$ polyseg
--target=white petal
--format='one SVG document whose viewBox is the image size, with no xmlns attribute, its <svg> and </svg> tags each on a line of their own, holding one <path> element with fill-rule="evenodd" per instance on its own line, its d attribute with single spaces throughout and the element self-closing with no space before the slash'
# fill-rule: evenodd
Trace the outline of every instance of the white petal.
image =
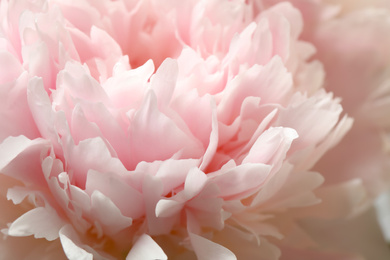
<svg viewBox="0 0 390 260">
<path fill-rule="evenodd" d="M 12 201 L 15 205 L 18 204 L 22 203 L 22 202 L 28 195 L 36 193 L 36 191 L 34 191 L 28 188 L 20 186 L 14 186 L 16 187 L 8 188 L 7 193 L 7 199 Z"/>
<path fill-rule="evenodd" d="M 174 200 L 162 199 L 157 203 L 156 208 L 156 216 L 159 217 L 169 217 L 180 212 L 184 206 L 184 204 L 185 203 Z"/>
<path fill-rule="evenodd" d="M 5 167 L 22 152 L 34 143 L 34 141 L 27 138 L 27 137 L 23 136 L 19 136 L 17 137 L 10 137 L 3 141 L 0 146 L 0 169 L 2 169 Z"/>
<path fill-rule="evenodd" d="M 72 241 L 69 237 L 68 231 L 66 227 L 64 227 L 60 232 L 60 239 L 65 253 L 69 260 L 93 260 L 93 255 L 90 253 L 81 248 Z"/>
<path fill-rule="evenodd" d="M 55 211 L 47 208 L 40 207 L 31 210 L 26 213 L 13 222 L 9 228 L 8 234 L 12 236 L 25 236 L 34 235 L 35 238 L 45 238 L 50 241 L 54 240 L 58 238 L 60 229 L 66 224 L 63 220 L 62 221 Z"/>
<path fill-rule="evenodd" d="M 169 259 L 161 248 L 149 235 L 145 234 L 143 234 L 136 242 L 126 258 L 126 260 L 155 260 L 157 259 L 162 260 Z"/>
<path fill-rule="evenodd" d="M 190 237 L 191 243 L 198 259 L 201 260 L 235 260 L 237 259 L 235 255 L 228 249 L 222 246 L 198 235 L 191 233 L 190 232 Z"/>
<path fill-rule="evenodd" d="M 384 193 L 377 198 L 375 202 L 375 208 L 377 212 L 377 217 L 381 226 L 381 228 L 388 243 L 390 240 L 390 191 L 386 191 L 388 192 Z"/>
</svg>

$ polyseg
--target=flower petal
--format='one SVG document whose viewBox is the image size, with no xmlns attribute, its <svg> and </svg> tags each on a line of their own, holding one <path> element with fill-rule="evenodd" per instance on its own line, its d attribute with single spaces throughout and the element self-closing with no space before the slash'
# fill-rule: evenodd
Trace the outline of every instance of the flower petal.
<svg viewBox="0 0 390 260">
<path fill-rule="evenodd" d="M 105 234 L 114 235 L 120 231 L 132 225 L 132 218 L 127 217 L 123 216 L 118 208 L 109 198 L 99 191 L 95 190 L 91 195 L 92 215 L 101 224 Z"/>
<path fill-rule="evenodd" d="M 119 178 L 109 173 L 101 173 L 93 170 L 89 170 L 86 183 L 86 192 L 93 194 L 94 191 L 100 191 L 112 201 L 119 208 L 123 215 L 133 218 L 138 218 L 145 214 L 145 208 L 142 196 L 140 192 L 128 185 Z M 122 199 L 126 197 L 126 200 Z"/>
<path fill-rule="evenodd" d="M 93 260 L 93 255 L 85 250 L 81 248 L 70 238 L 72 234 L 71 234 L 69 230 L 69 226 L 66 226 L 60 230 L 60 237 L 63 248 L 66 255 L 69 260 Z"/>
<path fill-rule="evenodd" d="M 286 154 L 290 147 L 293 140 L 297 138 L 298 136 L 297 132 L 291 128 L 284 128 L 279 127 L 275 128 L 271 128 L 265 131 L 256 141 L 251 148 L 248 154 L 244 159 L 242 163 L 262 163 L 272 165 L 277 167 L 274 168 L 279 168 L 286 156 Z"/>
<path fill-rule="evenodd" d="M 8 234 L 12 236 L 25 236 L 34 235 L 35 238 L 45 238 L 50 241 L 58 238 L 60 229 L 66 224 L 58 215 L 54 210 L 47 208 L 39 207 L 29 211 L 20 217 L 12 223 L 8 230 Z"/>
<path fill-rule="evenodd" d="M 218 185 L 220 189 L 220 196 L 226 199 L 236 199 L 243 198 L 248 196 L 261 186 L 268 176 L 271 170 L 271 166 L 263 164 L 258 164 L 246 163 L 233 168 L 215 177 L 212 182 Z"/>
<path fill-rule="evenodd" d="M 158 110 L 157 99 L 153 91 L 149 91 L 141 108 L 135 115 L 131 127 L 130 136 L 133 149 L 134 164 L 136 162 L 144 161 L 151 162 L 155 160 L 165 160 L 171 158 L 176 152 L 183 151 L 183 157 L 192 158 L 199 158 L 202 150 L 201 146 L 193 137 L 182 131 L 174 121 Z"/>
<path fill-rule="evenodd" d="M 137 260 L 141 259 L 146 260 L 152 260 L 159 259 L 164 260 L 169 259 L 161 248 L 149 235 L 145 234 L 143 234 L 136 242 L 133 247 L 130 251 L 126 258 L 126 260 Z"/>
<path fill-rule="evenodd" d="M 190 236 L 191 244 L 195 252 L 198 259 L 201 260 L 213 260 L 217 259 L 230 260 L 235 260 L 237 259 L 235 255 L 228 249 L 222 246 L 196 234 L 190 233 L 189 236 Z"/>
<path fill-rule="evenodd" d="M 8 52 L 0 51 L 0 72 L 1 70 L 0 79 L 0 84 L 8 83 L 13 81 L 17 79 L 18 77 L 22 72 L 22 67 L 19 61 L 12 55 Z"/>
<path fill-rule="evenodd" d="M 41 162 L 41 156 L 49 151 L 49 146 L 47 140 L 39 139 L 31 140 L 23 136 L 19 136 L 17 137 L 10 137 L 0 144 L 0 169 L 1 173 L 26 183 L 32 183 L 40 185 L 45 185 L 44 177 L 42 173 Z"/>
</svg>

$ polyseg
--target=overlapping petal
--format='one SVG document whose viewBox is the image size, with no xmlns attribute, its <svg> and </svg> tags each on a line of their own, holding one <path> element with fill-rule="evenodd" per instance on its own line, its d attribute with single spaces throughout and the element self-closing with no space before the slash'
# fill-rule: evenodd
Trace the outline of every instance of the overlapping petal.
<svg viewBox="0 0 390 260">
<path fill-rule="evenodd" d="M 174 1 L 162 2 L 155 0 L 131 1 L 54 1 L 3 0 L 0 4 L 0 172 L 6 180 L 1 186 L 1 206 L 13 212 L 1 219 L 4 236 L 44 238 L 43 248 L 54 255 L 62 245 L 61 255 L 71 259 L 281 259 L 291 252 L 291 258 L 328 257 L 344 259 L 375 255 L 369 250 L 348 252 L 349 244 L 338 248 L 320 235 L 321 226 L 310 225 L 316 221 L 322 224 L 361 214 L 367 208 L 379 184 L 363 173 L 376 159 L 383 163 L 383 153 L 378 152 L 379 135 L 369 132 L 370 126 L 388 129 L 382 109 L 388 109 L 386 70 L 386 47 L 377 52 L 385 55 L 368 61 L 369 71 L 361 64 L 373 42 L 365 39 L 353 50 L 343 48 L 362 35 L 360 30 L 368 30 L 375 35 L 388 27 L 376 24 L 388 20 L 387 12 L 377 11 L 343 15 L 351 9 L 347 5 L 338 19 L 333 4 L 312 2 L 305 8 L 299 0 L 289 3 L 276 1 Z M 369 158 L 358 147 L 347 160 L 338 154 L 354 149 L 351 143 L 368 133 L 367 151 L 374 154 Z M 377 68 L 383 69 L 379 83 L 367 91 L 359 91 L 374 82 Z M 16 247 L 6 247 L 8 241 L 0 246 L 7 258 Z M 370 22 L 363 28 L 350 30 L 352 24 Z M 380 244 L 377 257 L 389 255 Z M 4 196 L 18 206 L 9 209 Z M 347 95 L 354 86 L 357 90 L 357 95 Z M 321 244 L 331 245 L 333 252 L 323 248 Z M 340 168 L 335 157 L 345 161 Z M 356 71 L 361 72 L 359 77 L 351 78 Z M 358 158 L 362 160 L 359 164 L 352 163 Z M 339 55 L 345 58 L 336 62 Z"/>
</svg>

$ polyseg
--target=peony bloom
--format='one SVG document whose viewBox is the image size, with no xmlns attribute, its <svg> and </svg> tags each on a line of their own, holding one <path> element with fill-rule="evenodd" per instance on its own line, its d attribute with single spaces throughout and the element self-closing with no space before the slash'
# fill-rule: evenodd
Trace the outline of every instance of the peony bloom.
<svg viewBox="0 0 390 260">
<path fill-rule="evenodd" d="M 304 32 L 304 39 L 309 41 L 318 49 L 315 57 L 323 63 L 326 75 L 324 88 L 341 98 L 344 111 L 350 116 L 354 118 L 354 126 L 336 149 L 326 155 L 315 168 L 324 174 L 335 171 L 339 172 L 325 177 L 329 184 L 344 181 L 356 177 L 363 178 L 369 197 L 374 197 L 389 186 L 389 177 L 387 173 L 390 168 L 386 140 L 390 129 L 387 114 L 390 108 L 388 82 L 390 63 L 390 53 L 387 47 L 390 42 L 390 38 L 386 35 L 390 27 L 390 6 L 388 2 L 379 0 L 371 1 L 330 1 L 309 1 L 309 5 L 303 5 L 301 0 L 292 0 L 293 4 L 299 7 L 308 26 Z M 280 1 L 268 0 L 270 5 Z M 341 154 L 350 154 L 351 156 L 341 156 Z M 322 14 L 316 16 L 312 14 Z M 366 174 L 369 170 L 370 174 Z"/>
<path fill-rule="evenodd" d="M 323 25 L 304 30 L 306 13 L 288 2 L 256 1 L 152 1 L 54 1 L 5 0 L 0 3 L 1 35 L 0 56 L 0 174 L 0 204 L 2 211 L 0 221 L 4 238 L 0 244 L 0 258 L 57 259 L 271 259 L 359 259 L 363 257 L 386 258 L 390 255 L 369 210 L 345 224 L 345 217 L 363 212 L 368 206 L 371 179 L 358 170 L 353 170 L 353 158 L 348 158 L 348 169 L 321 166 L 334 151 L 342 151 L 343 142 L 352 149 L 347 132 L 364 133 L 355 98 L 349 103 L 335 96 L 330 90 L 343 97 L 341 87 L 352 75 L 347 73 L 340 84 L 332 71 L 332 62 L 325 59 L 328 48 L 319 44 L 343 34 L 330 28 L 333 20 Z M 336 248 L 327 242 L 331 236 L 347 237 L 360 235 L 359 244 L 368 243 L 368 250 L 359 251 L 343 246 Z M 325 220 L 346 228 L 345 234 L 327 234 Z M 360 81 L 362 89 L 372 81 Z M 353 120 L 349 115 L 356 117 L 357 127 L 352 126 Z M 353 234 L 355 225 L 362 226 Z M 379 63 L 370 62 L 376 69 Z M 19 249 L 23 241 L 27 247 Z"/>
</svg>

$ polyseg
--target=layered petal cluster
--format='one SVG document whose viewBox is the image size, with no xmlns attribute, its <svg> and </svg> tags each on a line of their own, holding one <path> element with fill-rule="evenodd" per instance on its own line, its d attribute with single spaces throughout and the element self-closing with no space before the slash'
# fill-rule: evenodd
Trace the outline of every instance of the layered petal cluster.
<svg viewBox="0 0 390 260">
<path fill-rule="evenodd" d="M 287 2 L 264 5 L 254 1 L 189 0 L 185 1 L 108 1 L 5 0 L 0 2 L 0 197 L 2 233 L 5 239 L 0 244 L 0 258 L 59 259 L 278 259 L 331 259 L 358 259 L 344 248 L 338 252 L 321 246 L 321 227 L 315 225 L 317 219 L 338 219 L 361 210 L 370 182 L 360 171 L 337 174 L 333 168 L 320 167 L 324 154 L 338 144 L 351 128 L 353 120 L 347 113 L 357 117 L 355 100 L 345 104 L 346 112 L 331 91 L 341 95 L 321 51 L 315 56 L 325 61 L 326 79 L 322 63 L 313 58 L 316 50 L 313 44 L 303 40 L 304 11 Z M 377 255 L 388 256 L 378 238 Z M 355 221 L 372 220 L 368 212 Z M 324 25 L 320 32 L 337 33 Z M 375 230 L 365 241 L 369 241 L 378 234 Z M 371 82 L 357 80 L 362 87 Z M 27 246 L 21 250 L 20 241 L 26 241 Z M 374 89 L 387 92 L 385 85 Z M 367 128 L 356 128 L 359 134 Z"/>
<path fill-rule="evenodd" d="M 389 188 L 389 158 L 388 139 L 389 133 L 388 116 L 390 105 L 388 80 L 389 76 L 389 52 L 388 48 L 390 24 L 389 1 L 333 1 L 329 0 L 321 1 L 309 1 L 291 0 L 292 4 L 301 11 L 306 26 L 302 38 L 312 43 L 318 49 L 315 57 L 323 63 L 326 75 L 325 88 L 341 98 L 344 111 L 354 118 L 354 125 L 341 142 L 318 162 L 314 169 L 322 173 L 325 178 L 324 187 L 343 185 L 355 186 L 355 189 L 360 189 L 362 198 L 355 209 L 350 213 L 352 217 L 372 206 L 372 202 L 380 193 Z M 263 5 L 271 6 L 280 2 L 276 0 L 266 0 Z M 355 245 L 355 251 L 363 251 L 359 247 L 367 252 L 368 246 Z M 378 255 L 366 253 L 366 259 L 375 258 L 382 259 Z M 362 181 L 359 185 L 352 185 L 352 182 Z M 357 221 L 355 225 L 363 225 Z M 387 208 L 380 210 L 386 212 Z M 332 239 L 337 238 L 333 234 Z"/>
<path fill-rule="evenodd" d="M 313 44 L 317 50 L 315 57 L 320 60 L 324 66 L 326 75 L 325 89 L 332 92 L 337 96 L 341 98 L 344 111 L 354 119 L 354 126 L 336 149 L 329 153 L 321 160 L 316 169 L 326 174 L 326 172 L 338 172 L 325 177 L 328 184 L 346 181 L 357 177 L 364 180 L 364 185 L 367 190 L 369 197 L 374 198 L 384 190 L 389 188 L 389 172 L 388 135 L 390 130 L 387 116 L 390 108 L 389 83 L 390 53 L 388 47 L 390 39 L 387 32 L 390 28 L 390 4 L 386 1 L 350 1 L 346 0 L 340 1 L 327 0 L 323 1 L 309 1 L 305 4 L 299 0 L 291 0 L 292 4 L 300 9 L 306 25 L 303 38 Z M 274 0 L 267 0 L 265 5 L 271 6 L 282 1 Z M 350 156 L 341 156 L 346 154 Z"/>
</svg>

